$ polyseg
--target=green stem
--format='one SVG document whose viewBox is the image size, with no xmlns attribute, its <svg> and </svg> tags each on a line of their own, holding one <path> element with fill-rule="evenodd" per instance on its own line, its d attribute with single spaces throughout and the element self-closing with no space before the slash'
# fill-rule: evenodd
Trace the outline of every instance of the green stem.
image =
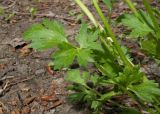
<svg viewBox="0 0 160 114">
<path fill-rule="evenodd" d="M 101 97 L 103 95 L 97 91 L 96 90 L 89 87 L 90 86 L 85 86 L 85 87 L 94 93 Z"/>
<path fill-rule="evenodd" d="M 106 29 L 108 33 L 112 39 L 115 45 L 116 50 L 118 51 L 119 55 L 124 63 L 126 65 L 130 68 L 132 68 L 134 66 L 131 61 L 128 60 L 128 59 L 122 50 L 120 45 L 119 44 L 119 43 L 114 34 L 112 31 L 112 30 L 108 22 L 102 12 L 99 6 L 98 5 L 97 1 L 95 0 L 93 0 L 93 3 L 95 8 L 101 19 L 104 24 L 105 28 L 105 31 Z"/>
<path fill-rule="evenodd" d="M 153 13 L 153 11 L 150 4 L 149 4 L 148 0 L 143 0 L 144 5 L 148 13 L 151 18 L 154 25 L 155 31 L 158 32 L 159 30 L 159 24 L 156 18 Z"/>
<path fill-rule="evenodd" d="M 132 1 L 130 0 L 124 0 L 128 5 L 131 10 L 138 19 L 140 17 L 138 12 L 135 7 Z"/>
<path fill-rule="evenodd" d="M 75 0 L 75 1 L 81 8 L 84 12 L 84 14 L 85 12 L 88 17 L 97 28 L 99 26 L 97 22 L 92 14 L 88 9 L 81 1 L 82 0 Z"/>
</svg>

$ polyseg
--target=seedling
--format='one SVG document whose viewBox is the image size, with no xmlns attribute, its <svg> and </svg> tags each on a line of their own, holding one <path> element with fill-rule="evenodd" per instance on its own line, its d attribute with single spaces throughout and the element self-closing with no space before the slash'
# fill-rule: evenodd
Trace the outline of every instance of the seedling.
<svg viewBox="0 0 160 114">
<path fill-rule="evenodd" d="M 124 50 L 124 46 L 121 46 L 117 40 L 107 20 L 104 16 L 96 0 L 92 0 L 95 8 L 100 18 L 103 23 L 103 26 L 95 19 L 93 15 L 85 5 L 79 0 L 75 0 L 75 1 L 89 18 L 92 23 L 93 23 L 94 27 L 89 28 L 87 23 L 84 22 L 81 26 L 79 32 L 75 37 L 76 44 L 69 41 L 66 34 L 63 26 L 59 23 L 55 21 L 45 20 L 41 23 L 35 24 L 24 33 L 24 38 L 27 40 L 32 40 L 31 47 L 38 50 L 42 51 L 46 49 L 55 47 L 59 49 L 54 52 L 52 56 L 54 65 L 54 69 L 58 69 L 67 68 L 68 70 L 67 77 L 66 75 L 65 80 L 71 82 L 71 85 L 67 88 L 75 92 L 69 96 L 70 101 L 74 103 L 84 102 L 88 104 L 93 111 L 97 114 L 103 110 L 102 106 L 105 106 L 106 102 L 114 105 L 122 109 L 122 114 L 131 112 L 135 114 L 140 114 L 139 110 L 134 108 L 125 106 L 118 103 L 111 98 L 123 95 L 127 95 L 131 98 L 136 101 L 147 111 L 152 112 L 152 109 L 149 108 L 148 105 L 143 105 L 149 103 L 154 107 L 153 110 L 159 113 L 158 107 L 160 92 L 159 85 L 152 80 L 148 80 L 144 73 L 140 71 L 140 67 L 138 65 L 134 65 L 130 59 L 127 55 L 127 51 Z M 89 68 L 88 64 L 93 64 L 97 68 L 97 72 L 91 72 Z M 76 62 L 80 67 L 74 70 L 69 67 Z M 80 69 L 82 68 L 85 69 L 85 70 Z"/>
</svg>

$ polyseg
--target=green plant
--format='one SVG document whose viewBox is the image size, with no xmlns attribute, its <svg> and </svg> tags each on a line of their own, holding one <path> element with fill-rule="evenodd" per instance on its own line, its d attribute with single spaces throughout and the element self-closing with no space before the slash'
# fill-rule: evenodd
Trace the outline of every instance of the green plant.
<svg viewBox="0 0 160 114">
<path fill-rule="evenodd" d="M 159 13 L 160 13 L 156 8 L 153 9 L 149 3 L 149 1 L 147 0 L 143 0 L 144 8 L 145 6 L 146 11 L 140 10 L 142 9 L 138 10 L 136 9 L 131 0 L 123 0 L 126 2 L 133 13 L 134 14 L 126 14 L 121 18 L 121 22 L 125 25 L 129 27 L 132 30 L 130 34 L 132 38 L 140 38 L 140 43 L 142 50 L 143 50 L 150 55 L 155 58 L 160 59 L 160 50 L 159 52 L 160 44 L 160 20 L 159 22 L 160 17 Z"/>
<path fill-rule="evenodd" d="M 38 50 L 42 51 L 46 49 L 55 47 L 58 48 L 56 52 L 53 53 L 52 57 L 53 59 L 54 69 L 68 68 L 67 76 L 64 78 L 72 84 L 67 88 L 75 92 L 69 96 L 70 101 L 74 103 L 84 102 L 88 104 L 93 111 L 98 114 L 99 112 L 103 110 L 103 106 L 107 103 L 113 104 L 113 106 L 117 106 L 122 110 L 122 114 L 131 112 L 135 114 L 141 114 L 137 109 L 125 106 L 118 103 L 111 98 L 123 95 L 127 95 L 138 102 L 144 109 L 150 112 L 157 111 L 158 114 L 160 110 L 156 110 L 158 106 L 160 93 L 159 85 L 152 80 L 148 80 L 144 73 L 140 72 L 140 68 L 138 65 L 134 65 L 127 54 L 126 48 L 120 45 L 113 32 L 107 20 L 104 16 L 96 0 L 92 0 L 95 8 L 99 16 L 103 23 L 104 27 L 97 21 L 87 7 L 79 0 L 74 0 L 81 8 L 91 21 L 93 23 L 94 27 L 89 28 L 85 21 L 81 26 L 79 32 L 75 37 L 76 44 L 69 42 L 64 29 L 62 25 L 55 21 L 45 20 L 41 23 L 35 24 L 24 33 L 24 38 L 27 40 L 32 40 L 31 47 Z M 96 72 L 91 72 L 90 68 L 87 64 L 92 64 L 99 70 Z M 76 62 L 80 67 L 76 69 L 71 69 L 71 65 Z M 149 103 L 154 106 L 153 111 L 146 105 L 145 107 L 144 103 Z M 85 70 L 80 69 L 82 68 L 85 69 Z"/>
</svg>

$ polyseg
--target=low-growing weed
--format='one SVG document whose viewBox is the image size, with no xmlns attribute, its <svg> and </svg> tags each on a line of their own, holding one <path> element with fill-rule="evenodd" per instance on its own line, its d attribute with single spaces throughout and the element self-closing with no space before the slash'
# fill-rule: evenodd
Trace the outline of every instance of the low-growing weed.
<svg viewBox="0 0 160 114">
<path fill-rule="evenodd" d="M 129 54 L 125 50 L 124 46 L 120 45 L 113 32 L 107 20 L 104 16 L 96 0 L 92 0 L 95 8 L 100 18 L 104 25 L 102 25 L 95 19 L 93 15 L 85 5 L 79 0 L 75 0 L 75 1 L 89 18 L 92 23 L 93 23 L 94 27 L 89 28 L 87 23 L 85 22 L 82 24 L 79 31 L 75 37 L 75 41 L 77 45 L 69 41 L 65 32 L 63 25 L 55 21 L 51 21 L 46 19 L 41 23 L 32 25 L 24 34 L 24 38 L 27 40 L 32 40 L 31 47 L 38 50 L 43 51 L 43 50 L 56 47 L 58 49 L 52 54 L 54 69 L 58 70 L 64 68 L 68 68 L 67 76 L 65 76 L 65 80 L 72 83 L 66 88 L 75 92 L 69 95 L 69 100 L 74 103 L 85 103 L 90 106 L 94 113 L 98 114 L 103 111 L 103 107 L 107 104 L 111 104 L 114 106 L 118 106 L 122 111 L 118 113 L 127 114 L 129 113 L 140 114 L 140 110 L 120 104 L 113 99 L 113 97 L 126 95 L 141 105 L 142 109 L 147 111 L 151 113 L 151 114 L 160 113 L 159 108 L 158 110 L 160 92 L 159 85 L 152 80 L 148 80 L 146 76 L 140 69 L 139 65 L 134 65 L 127 54 Z M 88 64 L 93 64 L 97 71 L 92 73 Z M 76 62 L 80 67 L 76 69 L 71 69 L 70 66 Z M 148 107 L 152 105 L 152 108 Z M 81 69 L 83 66 L 83 70 Z"/>
</svg>

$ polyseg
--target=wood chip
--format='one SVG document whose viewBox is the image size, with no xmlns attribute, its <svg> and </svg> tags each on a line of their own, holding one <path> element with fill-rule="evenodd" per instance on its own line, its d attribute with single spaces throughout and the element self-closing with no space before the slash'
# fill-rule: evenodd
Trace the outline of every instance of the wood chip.
<svg viewBox="0 0 160 114">
<path fill-rule="evenodd" d="M 45 107 L 47 107 L 47 106 L 49 102 L 45 101 L 41 101 L 40 104 Z"/>
<path fill-rule="evenodd" d="M 0 64 L 0 70 L 5 68 L 5 65 L 4 64 Z"/>
<path fill-rule="evenodd" d="M 50 66 L 46 66 L 47 70 L 49 73 L 49 74 L 54 75 L 57 73 L 53 70 L 52 69 Z"/>
<path fill-rule="evenodd" d="M 27 92 L 32 89 L 29 87 L 30 86 L 25 83 L 21 83 L 19 84 L 18 85 L 21 91 L 26 92 Z M 25 68 L 25 67 L 24 66 L 24 68 Z"/>
<path fill-rule="evenodd" d="M 57 107 L 58 106 L 59 106 L 64 102 L 60 100 L 57 101 L 52 104 L 52 106 L 51 106 L 46 110 L 49 110 Z"/>
<path fill-rule="evenodd" d="M 20 113 L 19 109 L 14 109 L 16 110 L 11 111 L 11 114 L 20 114 Z"/>
<path fill-rule="evenodd" d="M 4 108 L 0 107 L 0 114 L 4 114 L 3 109 Z"/>
<path fill-rule="evenodd" d="M 17 100 L 13 100 L 9 103 L 13 106 L 16 106 L 17 104 Z"/>
<path fill-rule="evenodd" d="M 18 49 L 24 46 L 25 44 L 26 46 L 26 42 L 24 42 L 22 38 L 16 38 L 12 40 L 8 43 L 13 47 L 13 48 Z"/>
<path fill-rule="evenodd" d="M 51 102 L 49 101 L 54 101 L 59 100 L 54 96 L 45 95 L 41 97 L 42 102 L 43 101 L 46 101 Z"/>
<path fill-rule="evenodd" d="M 31 53 L 32 49 L 28 47 L 30 46 L 27 45 L 23 47 L 20 51 L 20 56 L 23 57 L 30 55 L 28 54 Z"/>
<path fill-rule="evenodd" d="M 24 114 L 29 114 L 31 110 L 28 106 L 26 106 L 22 108 L 21 113 Z"/>
<path fill-rule="evenodd" d="M 35 97 L 28 97 L 30 98 L 26 98 L 23 103 L 24 105 L 28 105 L 34 101 Z"/>
</svg>

